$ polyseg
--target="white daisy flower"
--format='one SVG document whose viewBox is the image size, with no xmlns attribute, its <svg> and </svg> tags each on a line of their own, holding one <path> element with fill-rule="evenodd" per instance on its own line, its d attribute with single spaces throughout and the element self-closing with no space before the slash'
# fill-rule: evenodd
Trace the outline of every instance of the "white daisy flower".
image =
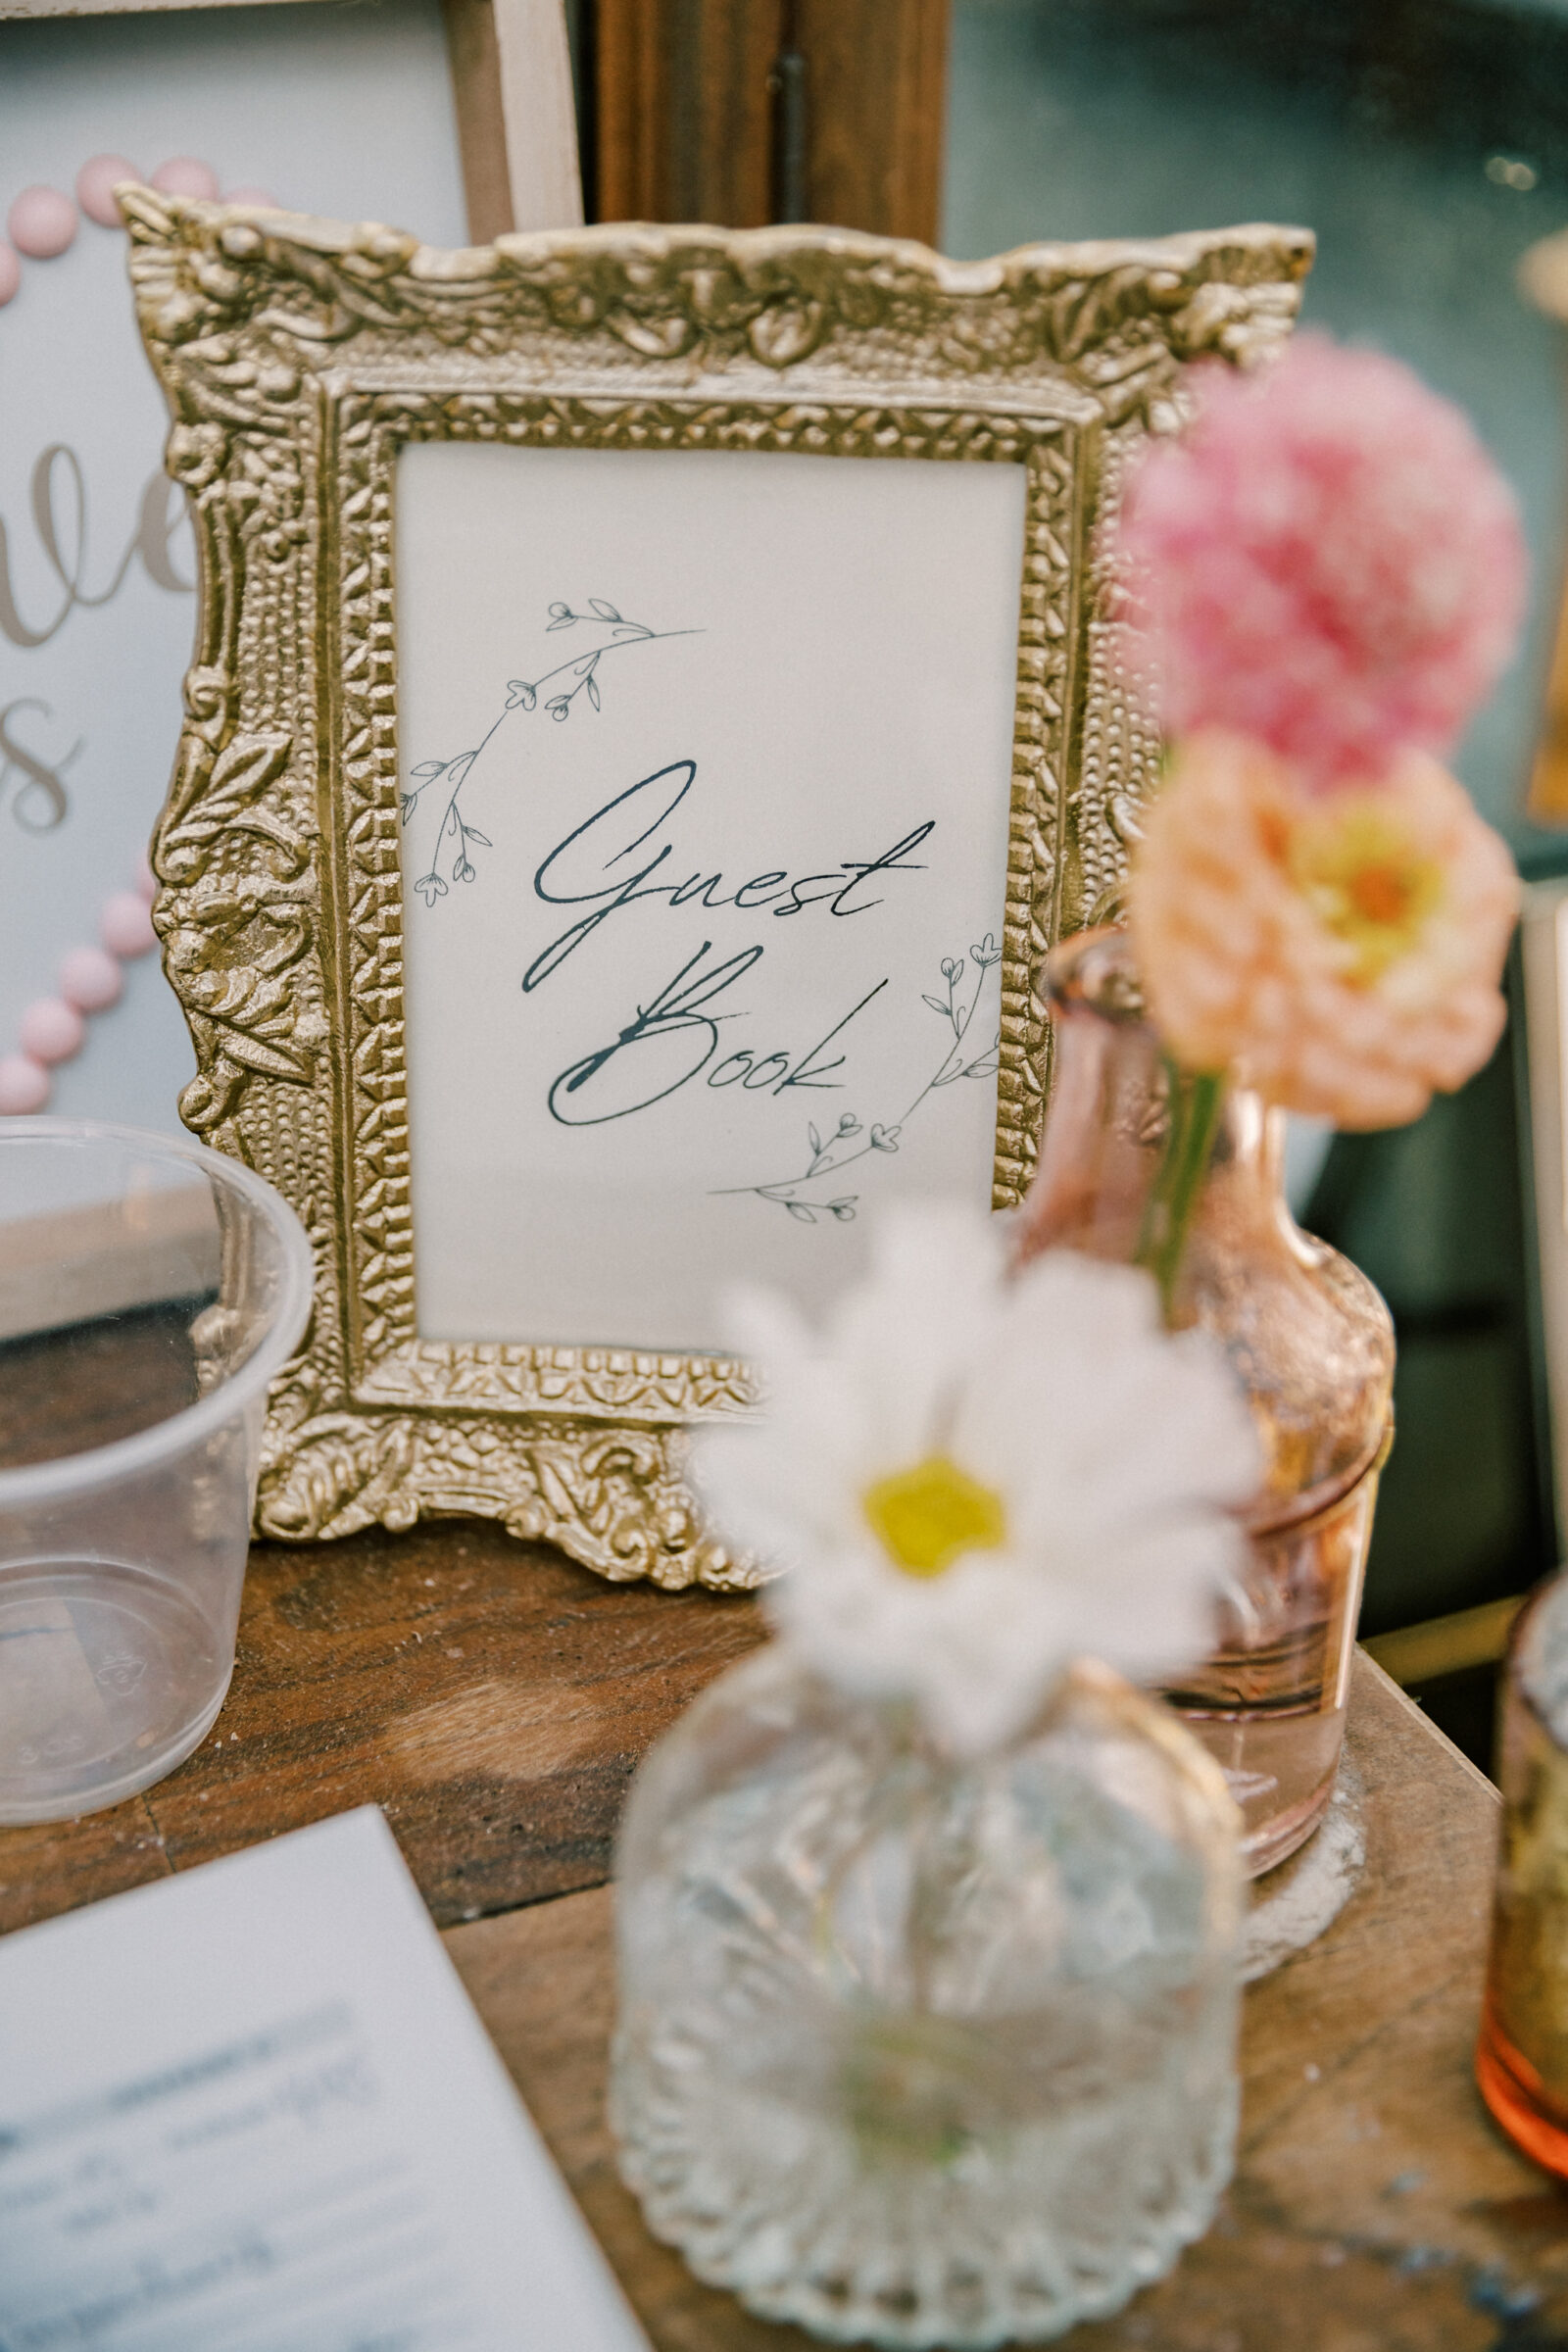
<svg viewBox="0 0 1568 2352">
<path fill-rule="evenodd" d="M 973 1755 L 1017 1734 L 1070 1660 L 1093 1655 L 1139 1682 L 1171 1675 L 1213 1646 L 1213 1601 L 1241 1571 L 1245 1541 L 1233 1510 L 1256 1493 L 1261 1457 L 1247 1404 L 1217 1347 L 1200 1332 L 1167 1335 L 1149 1274 L 1065 1251 L 1048 1252 L 1009 1277 L 1002 1227 L 984 1212 L 942 1207 L 890 1213 L 876 1241 L 870 1277 L 841 1298 L 819 1337 L 776 1295 L 745 1294 L 735 1301 L 736 1336 L 767 1382 L 767 1416 L 757 1425 L 703 1432 L 695 1450 L 696 1477 L 722 1531 L 784 1572 L 766 1594 L 771 1620 L 824 1676 L 866 1696 L 912 1699 L 931 1733 L 953 1750 Z"/>
</svg>

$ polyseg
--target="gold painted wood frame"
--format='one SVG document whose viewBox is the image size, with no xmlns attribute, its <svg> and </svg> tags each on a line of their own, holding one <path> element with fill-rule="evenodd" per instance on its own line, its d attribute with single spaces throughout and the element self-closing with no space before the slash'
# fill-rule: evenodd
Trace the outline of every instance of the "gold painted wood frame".
<svg viewBox="0 0 1568 2352">
<path fill-rule="evenodd" d="M 297 1542 L 441 1512 L 490 1515 L 613 1578 L 739 1586 L 754 1572 L 704 1534 L 681 1475 L 684 1427 L 754 1403 L 746 1366 L 714 1357 L 566 1347 L 433 1344 L 416 1336 L 404 1029 L 393 552 L 393 466 L 408 442 L 473 440 L 559 447 L 801 451 L 1027 466 L 994 1202 L 1019 1200 L 1033 1171 L 1051 1063 L 1038 968 L 1053 941 L 1106 910 L 1156 754 L 1151 727 L 1118 684 L 1093 548 L 1128 446 L 1178 418 L 1182 366 L 1208 357 L 1253 362 L 1289 332 L 1312 248 L 1305 232 L 1256 227 L 1131 245 L 1038 247 L 973 266 L 848 231 L 613 227 L 502 239 L 491 249 L 438 253 L 391 230 L 206 205 L 135 190 L 122 193 L 141 327 L 173 411 L 168 467 L 190 495 L 201 554 L 201 620 L 175 774 L 155 842 L 156 926 L 195 1041 L 200 1072 L 180 1102 L 187 1125 L 273 1180 L 301 1212 L 318 1254 L 317 1308 L 306 1342 L 271 1396 L 257 1509 L 261 1533 Z"/>
</svg>

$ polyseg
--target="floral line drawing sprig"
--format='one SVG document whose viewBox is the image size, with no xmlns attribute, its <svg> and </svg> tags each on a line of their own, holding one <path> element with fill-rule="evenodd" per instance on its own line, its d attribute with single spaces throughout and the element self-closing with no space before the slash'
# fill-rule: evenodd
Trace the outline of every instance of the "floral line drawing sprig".
<svg viewBox="0 0 1568 2352">
<path fill-rule="evenodd" d="M 759 1185 L 724 1188 L 724 1195 L 749 1194 L 786 1210 L 795 1221 L 814 1225 L 822 1215 L 843 1223 L 855 1220 L 859 1199 L 858 1193 L 807 1197 L 808 1189 L 837 1178 L 846 1168 L 873 1153 L 896 1154 L 906 1126 L 934 1093 L 960 1080 L 982 1078 L 995 1074 L 1000 1058 L 1000 1022 L 991 1044 L 970 1058 L 966 1044 L 991 969 L 1000 963 L 1004 952 L 990 932 L 963 956 L 946 956 L 939 969 L 946 984 L 945 997 L 922 991 L 922 1001 L 945 1022 L 951 1035 L 937 1068 L 896 1121 L 864 1123 L 848 1110 L 824 1140 L 815 1123 L 807 1124 L 809 1154 L 805 1168 L 793 1176 Z M 973 986 L 964 991 L 965 973 L 973 966 Z"/>
<path fill-rule="evenodd" d="M 598 672 L 606 657 L 639 644 L 704 632 L 692 629 L 657 630 L 643 623 L 626 620 L 613 605 L 598 597 L 588 599 L 588 612 L 580 612 L 559 599 L 548 608 L 547 634 L 581 625 L 608 627 L 611 635 L 587 654 L 574 656 L 532 679 L 509 679 L 505 706 L 477 745 L 447 760 L 426 760 L 412 769 L 413 787 L 400 795 L 401 823 L 408 825 L 423 794 L 433 785 L 444 784 L 448 794 L 427 870 L 413 883 L 428 907 L 447 895 L 447 880 L 438 869 L 443 843 L 450 841 L 456 850 L 450 870 L 451 881 L 468 883 L 476 877 L 469 848 L 490 849 L 494 843 L 462 815 L 461 797 L 475 765 L 512 711 L 536 711 L 541 692 L 555 681 L 569 678 L 574 682 L 560 686 L 542 705 L 556 723 L 566 721 L 579 695 L 597 711 L 603 707 Z"/>
</svg>

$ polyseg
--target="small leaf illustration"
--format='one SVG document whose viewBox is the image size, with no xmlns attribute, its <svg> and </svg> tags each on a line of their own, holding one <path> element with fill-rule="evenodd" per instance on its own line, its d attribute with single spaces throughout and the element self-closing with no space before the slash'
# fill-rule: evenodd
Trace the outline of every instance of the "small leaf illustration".
<svg viewBox="0 0 1568 2352">
<path fill-rule="evenodd" d="M 446 772 L 447 763 L 443 761 L 429 760 L 416 765 L 412 771 L 413 777 L 422 782 L 434 780 Z"/>
<path fill-rule="evenodd" d="M 492 848 L 493 844 L 489 838 L 476 828 L 468 824 L 465 829 L 466 841 L 487 849 Z"/>
<path fill-rule="evenodd" d="M 598 710 L 601 707 L 601 696 L 597 681 L 591 669 L 586 678 L 586 689 L 590 703 Z"/>
<path fill-rule="evenodd" d="M 400 812 L 402 821 L 406 826 L 416 806 L 418 795 L 415 793 L 404 793 L 400 795 Z"/>
<path fill-rule="evenodd" d="M 1000 1054 L 999 1048 L 993 1047 L 988 1052 L 966 1066 L 962 1074 L 965 1078 L 985 1077 L 995 1073 L 999 1065 Z"/>
<path fill-rule="evenodd" d="M 506 708 L 510 710 L 519 708 L 528 712 L 534 710 L 537 698 L 535 686 L 526 680 L 515 679 L 509 682 Z"/>
<path fill-rule="evenodd" d="M 468 751 L 450 763 L 448 772 L 454 787 L 460 786 L 466 776 L 476 756 L 476 752 Z"/>
<path fill-rule="evenodd" d="M 619 623 L 622 619 L 622 615 L 615 608 L 604 600 L 593 598 L 589 600 L 592 611 L 605 620 Z"/>
<path fill-rule="evenodd" d="M 816 1220 L 814 1210 L 805 1202 L 798 1200 L 788 1200 L 784 1204 L 793 1218 L 814 1225 Z"/>
<path fill-rule="evenodd" d="M 856 1216 L 858 1196 L 842 1198 L 827 1204 L 836 1220 L 843 1222 L 854 1221 Z"/>
<path fill-rule="evenodd" d="M 809 1143 L 813 1153 L 819 1153 L 822 1148 L 819 1132 L 814 1123 L 808 1123 L 808 1132 Z"/>
<path fill-rule="evenodd" d="M 922 1001 L 945 1020 L 950 1017 L 950 1005 L 945 1002 L 927 993 L 922 992 Z"/>
</svg>

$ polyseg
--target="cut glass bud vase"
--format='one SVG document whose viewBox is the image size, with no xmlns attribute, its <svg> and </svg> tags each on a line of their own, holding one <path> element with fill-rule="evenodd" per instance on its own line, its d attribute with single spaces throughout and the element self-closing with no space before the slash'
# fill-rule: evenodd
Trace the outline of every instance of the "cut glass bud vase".
<svg viewBox="0 0 1568 2352">
<path fill-rule="evenodd" d="M 1389 1445 L 1395 1348 L 1392 1320 L 1377 1291 L 1348 1259 L 1295 1226 L 1283 1193 L 1284 1117 L 1244 1087 L 1225 1088 L 1209 1134 L 1194 1133 L 1190 1222 L 1173 1260 L 1168 1320 L 1203 1326 L 1220 1340 L 1248 1395 L 1267 1464 L 1262 1489 L 1247 1517 L 1250 1558 L 1242 1589 L 1224 1608 L 1215 1654 L 1165 1694 L 1221 1766 L 1246 1817 L 1245 1863 L 1254 1877 L 1290 1855 L 1315 1830 L 1331 1796 L 1343 1742 L 1349 1674 L 1379 1472 Z M 1148 1261 L 1172 1162 L 1172 1087 L 1123 933 L 1101 929 L 1065 943 L 1048 966 L 1057 1062 L 1037 1178 L 1018 1218 L 1019 1256 L 1063 1245 L 1105 1258 Z"/>
<path fill-rule="evenodd" d="M 619 2008 L 610 2104 L 623 2173 L 656 2234 L 678 2246 L 699 2278 L 732 2290 L 755 2311 L 838 2341 L 961 2349 L 1042 2339 L 1119 2307 L 1205 2230 L 1232 2169 L 1236 2112 L 1237 1952 L 1242 1886 L 1235 1807 L 1214 1765 L 1169 1712 L 1099 1666 L 1063 1677 L 1026 1733 L 975 1761 L 935 1749 L 909 1709 L 846 1696 L 780 1642 L 720 1678 L 656 1747 L 634 1781 L 618 1852 Z"/>
</svg>

